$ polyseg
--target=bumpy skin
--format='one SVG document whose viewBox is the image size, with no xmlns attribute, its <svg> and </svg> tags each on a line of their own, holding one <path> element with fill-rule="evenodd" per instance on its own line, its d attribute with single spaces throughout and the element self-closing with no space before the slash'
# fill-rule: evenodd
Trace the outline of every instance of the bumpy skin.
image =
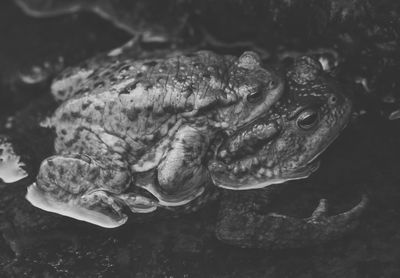
<svg viewBox="0 0 400 278">
<path fill-rule="evenodd" d="M 95 58 L 78 67 L 66 70 L 52 85 L 53 95 L 61 104 L 48 123 L 56 129 L 55 147 L 56 155 L 45 160 L 41 165 L 36 184 L 28 188 L 27 199 L 37 207 L 106 227 L 115 227 L 123 224 L 128 218 L 124 210 L 127 206 L 132 212 L 150 212 L 160 206 L 168 207 L 185 205 L 203 193 L 206 186 L 213 183 L 220 187 L 236 190 L 259 188 L 293 179 L 305 178 L 318 168 L 315 158 L 332 142 L 348 122 L 351 106 L 338 84 L 323 73 L 320 64 L 309 57 L 298 59 L 282 80 L 274 71 L 261 68 L 259 58 L 254 52 L 246 52 L 238 58 L 203 51 L 161 59 L 136 60 L 121 56 Z M 298 219 L 272 214 L 261 213 L 253 208 L 254 201 L 245 194 L 243 198 L 224 194 L 216 235 L 223 241 L 243 246 L 270 247 L 274 245 L 290 246 L 299 237 L 302 242 L 327 239 L 340 235 L 355 226 L 355 220 L 365 205 L 365 200 L 351 211 L 331 218 L 325 216 L 326 209 L 323 201 L 310 219 Z M 150 198 L 138 189 L 146 190 L 155 198 Z M 310 231 L 309 233 L 297 233 L 298 229 Z"/>
<path fill-rule="evenodd" d="M 92 59 L 80 67 L 65 71 L 52 85 L 53 96 L 62 103 L 50 123 L 55 127 L 57 135 L 55 146 L 57 155 L 43 162 L 35 185 L 29 187 L 27 197 L 35 206 L 107 227 L 122 225 L 127 219 L 122 207 L 128 206 L 133 212 L 149 212 L 160 206 L 174 206 L 186 204 L 201 193 L 205 185 L 212 181 L 217 186 L 236 190 L 261 188 L 273 184 L 307 177 L 319 167 L 314 160 L 340 132 L 348 120 L 350 108 L 348 100 L 342 96 L 340 86 L 322 73 L 319 63 L 308 57 L 299 59 L 287 75 L 287 91 L 282 98 L 282 81 L 271 72 L 261 69 L 256 55 L 248 52 L 238 60 L 232 57 L 218 56 L 209 52 L 201 52 L 194 55 L 169 59 L 138 61 L 130 58 L 106 57 Z M 333 217 L 326 217 L 326 201 L 322 201 L 310 218 L 300 219 L 260 211 L 254 200 L 258 193 L 250 192 L 225 192 L 217 228 L 217 235 L 221 240 L 242 246 L 273 247 L 292 247 L 337 237 L 355 226 L 359 215 L 365 206 L 365 198 L 352 210 Z M 94 12 L 133 34 L 140 34 L 144 40 L 164 41 L 178 33 L 185 25 L 180 16 L 172 16 L 180 9 L 167 10 L 157 7 L 161 15 L 147 10 L 135 2 L 126 10 L 120 1 L 65 1 L 43 0 L 36 1 L 14 0 L 28 14 L 41 17 L 86 10 Z M 133 185 L 146 189 L 157 198 L 150 199 L 135 192 Z"/>
<path fill-rule="evenodd" d="M 28 189 L 28 199 L 34 204 L 42 208 L 107 227 L 119 226 L 127 220 L 121 208 L 126 205 L 134 212 L 145 212 L 154 210 L 158 206 L 179 206 L 189 202 L 201 194 L 205 186 L 211 182 L 204 160 L 212 142 L 216 141 L 218 137 L 235 133 L 237 129 L 248 124 L 267 112 L 283 93 L 283 82 L 274 72 L 261 67 L 259 58 L 255 53 L 246 52 L 238 58 L 218 55 L 211 52 L 203 51 L 164 59 L 146 60 L 119 59 L 115 57 L 99 60 L 102 64 L 97 64 L 95 59 L 77 68 L 68 70 L 52 84 L 53 97 L 63 102 L 55 112 L 49 124 L 56 130 L 55 150 L 57 155 L 49 158 L 42 163 L 37 179 L 37 184 Z M 143 188 L 156 197 L 156 201 L 131 193 L 130 183 Z"/>
<path fill-rule="evenodd" d="M 261 188 L 271 184 L 281 183 L 289 180 L 306 178 L 318 168 L 318 163 L 314 159 L 338 136 L 349 120 L 351 109 L 351 103 L 347 97 L 342 94 L 343 88 L 334 80 L 323 72 L 319 62 L 306 56 L 297 60 L 287 74 L 287 90 L 284 95 L 266 114 L 250 124 L 240 129 L 226 140 L 218 151 L 216 159 L 212 161 L 209 166 L 214 182 L 222 187 L 232 189 L 248 189 Z"/>
<path fill-rule="evenodd" d="M 259 188 L 289 180 L 305 178 L 317 169 L 319 164 L 315 159 L 337 136 L 349 120 L 351 109 L 350 101 L 341 93 L 343 89 L 331 78 L 323 73 L 320 64 L 309 57 L 304 57 L 297 60 L 293 67 L 287 72 L 288 91 L 276 105 L 272 107 L 266 116 L 258 119 L 249 126 L 243 128 L 226 140 L 220 148 L 215 160 L 209 166 L 214 183 L 226 188 L 239 190 Z M 222 202 L 217 227 L 217 237 L 226 242 L 246 247 L 281 248 L 308 245 L 339 237 L 356 226 L 360 215 L 368 202 L 364 196 L 359 204 L 349 211 L 331 217 L 327 216 L 327 200 L 322 200 L 310 218 L 302 219 L 261 211 L 256 200 L 261 194 L 265 205 L 268 201 L 269 190 L 258 192 L 250 191 L 241 193 L 235 192 L 226 192 Z"/>
</svg>

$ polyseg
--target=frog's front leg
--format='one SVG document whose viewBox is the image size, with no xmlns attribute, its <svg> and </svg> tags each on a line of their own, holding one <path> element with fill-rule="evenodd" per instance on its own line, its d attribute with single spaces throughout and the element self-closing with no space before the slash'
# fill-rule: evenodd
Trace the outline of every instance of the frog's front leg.
<svg viewBox="0 0 400 278">
<path fill-rule="evenodd" d="M 358 224 L 360 215 L 365 208 L 367 201 L 367 197 L 363 196 L 359 204 L 358 204 L 350 210 L 340 214 L 331 216 L 327 216 L 327 201 L 322 199 L 319 204 L 310 217 L 306 218 L 297 218 L 274 213 L 263 214 L 254 199 L 241 196 L 242 192 L 228 192 L 222 202 L 216 232 L 217 237 L 222 241 L 243 247 L 253 247 L 273 249 L 300 247 L 324 242 L 328 240 L 337 238 L 354 229 Z"/>
<path fill-rule="evenodd" d="M 147 212 L 156 209 L 155 202 L 145 198 L 141 198 L 122 192 L 128 187 L 132 177 L 123 162 L 112 165 L 102 165 L 88 155 L 83 155 L 77 154 L 75 155 L 54 156 L 45 160 L 41 165 L 37 179 L 37 183 L 33 184 L 28 188 L 27 199 L 35 206 L 45 210 L 101 226 L 110 228 L 120 226 L 126 222 L 127 216 L 122 209 L 126 206 L 133 211 Z"/>
<path fill-rule="evenodd" d="M 203 162 L 208 145 L 208 137 L 200 130 L 190 126 L 183 126 L 176 133 L 170 148 L 158 166 L 157 171 L 156 180 L 151 181 L 138 186 L 143 187 L 159 199 L 159 204 L 163 206 L 177 206 L 185 204 L 191 201 L 202 193 L 206 184 L 210 181 L 206 167 Z"/>
</svg>

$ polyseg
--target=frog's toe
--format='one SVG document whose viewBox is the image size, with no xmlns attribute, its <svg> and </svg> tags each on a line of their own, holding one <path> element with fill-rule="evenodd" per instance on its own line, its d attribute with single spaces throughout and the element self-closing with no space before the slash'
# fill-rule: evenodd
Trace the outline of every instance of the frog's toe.
<svg viewBox="0 0 400 278">
<path fill-rule="evenodd" d="M 355 206 L 351 209 L 345 212 L 336 215 L 330 216 L 328 214 L 328 201 L 325 199 L 321 199 L 318 205 L 309 218 L 301 219 L 310 225 L 314 224 L 320 226 L 324 226 L 328 227 L 330 226 L 338 228 L 341 227 L 349 227 L 353 226 L 354 222 L 359 219 L 360 216 L 366 207 L 369 198 L 365 195 L 363 195 L 360 202 Z M 291 219 L 296 219 L 292 217 L 275 213 L 270 213 L 267 215 L 278 218 Z"/>
<path fill-rule="evenodd" d="M 120 194 L 117 198 L 122 202 L 134 213 L 148 213 L 152 212 L 157 209 L 158 205 L 159 204 L 155 201 L 151 199 L 137 194 L 131 193 L 128 193 L 124 194 Z"/>
<path fill-rule="evenodd" d="M 295 232 L 293 238 L 288 238 L 285 243 L 288 243 L 297 239 L 299 243 L 291 242 L 294 244 L 288 244 L 292 247 L 319 243 L 338 238 L 353 230 L 358 226 L 361 215 L 367 206 L 368 200 L 367 196 L 363 195 L 360 202 L 351 209 L 342 213 L 335 215 L 328 215 L 328 203 L 326 199 L 321 199 L 318 205 L 309 218 L 300 219 L 288 216 L 271 213 L 269 215 L 286 221 Z"/>
<path fill-rule="evenodd" d="M 88 210 L 87 219 L 79 219 L 99 226 L 107 228 L 112 228 L 117 227 L 122 225 L 126 222 L 128 217 L 123 211 L 124 204 L 115 196 L 110 193 L 100 190 L 85 194 L 79 198 L 79 207 L 84 210 Z"/>
<path fill-rule="evenodd" d="M 360 202 L 355 206 L 351 209 L 345 212 L 336 215 L 330 216 L 327 215 L 328 209 L 328 204 L 326 199 L 321 199 L 319 204 L 310 217 L 306 219 L 308 223 L 320 225 L 323 224 L 327 225 L 328 230 L 341 230 L 345 231 L 350 229 L 356 226 L 359 218 L 362 213 L 366 207 L 369 198 L 365 195 L 363 195 Z"/>
</svg>

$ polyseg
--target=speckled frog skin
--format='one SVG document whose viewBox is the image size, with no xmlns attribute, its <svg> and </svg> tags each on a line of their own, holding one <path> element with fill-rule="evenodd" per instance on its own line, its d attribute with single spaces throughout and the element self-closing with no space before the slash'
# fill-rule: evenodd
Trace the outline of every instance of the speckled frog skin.
<svg viewBox="0 0 400 278">
<path fill-rule="evenodd" d="M 56 130 L 55 155 L 42 162 L 36 183 L 28 188 L 27 199 L 37 207 L 105 227 L 118 227 L 127 221 L 126 206 L 134 213 L 152 212 L 158 207 L 170 207 L 186 205 L 201 195 L 206 187 L 214 185 L 235 190 L 261 188 L 271 184 L 307 177 L 318 168 L 315 158 L 333 141 L 348 122 L 351 109 L 350 101 L 343 95 L 340 87 L 334 80 L 323 73 L 319 63 L 309 57 L 300 58 L 284 76 L 262 66 L 259 57 L 254 52 L 245 52 L 240 57 L 222 56 L 205 50 L 185 55 L 176 55 L 168 58 L 138 60 L 125 58 L 95 59 L 79 67 L 68 69 L 53 82 L 52 92 L 56 100 L 62 102 L 48 123 Z M 233 213 L 229 213 L 219 233 L 219 239 L 231 238 L 223 229 L 231 224 Z M 138 193 L 137 188 L 147 191 L 152 197 Z"/>
<path fill-rule="evenodd" d="M 273 184 L 281 183 L 288 180 L 301 179 L 307 177 L 318 168 L 317 156 L 326 149 L 346 125 L 350 115 L 351 102 L 341 94 L 342 89 L 333 79 L 322 73 L 321 65 L 314 59 L 305 56 L 298 59 L 295 64 L 287 73 L 286 93 L 266 114 L 226 139 L 218 152 L 217 158 L 212 162 L 210 167 L 214 181 L 222 187 L 236 190 L 261 188 Z"/>
<path fill-rule="evenodd" d="M 63 212 L 79 209 L 83 211 L 71 212 L 70 216 L 107 227 L 119 226 L 126 221 L 126 215 L 121 213 L 121 201 L 135 212 L 153 211 L 157 206 L 179 206 L 189 202 L 201 194 L 210 179 L 205 158 L 218 134 L 232 134 L 240 127 L 246 125 L 267 112 L 283 93 L 283 81 L 273 71 L 262 68 L 258 56 L 251 52 L 246 52 L 238 58 L 218 55 L 205 51 L 163 59 L 137 61 L 113 59 L 104 64 L 90 63 L 67 71 L 53 83 L 52 90 L 55 98 L 63 102 L 55 112 L 50 123 L 56 130 L 55 150 L 58 155 L 47 159 L 41 166 L 36 185 L 30 189 L 53 201 L 52 210 L 57 210 L 55 203 L 62 202 L 69 208 L 63 208 Z M 126 192 L 131 183 L 144 188 L 157 198 L 156 202 L 147 198 Z"/>
</svg>

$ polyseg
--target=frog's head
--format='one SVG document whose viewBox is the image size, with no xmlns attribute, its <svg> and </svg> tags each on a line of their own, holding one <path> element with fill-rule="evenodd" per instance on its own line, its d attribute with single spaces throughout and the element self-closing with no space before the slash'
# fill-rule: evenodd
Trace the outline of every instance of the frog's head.
<svg viewBox="0 0 400 278">
<path fill-rule="evenodd" d="M 225 140 L 217 152 L 214 160 L 210 162 L 209 167 L 212 179 L 217 186 L 237 190 L 246 189 L 261 188 L 272 184 L 281 183 L 289 180 L 305 178 L 317 169 L 319 164 L 316 159 L 341 132 L 349 120 L 351 112 L 351 103 L 347 97 L 343 95 L 340 86 L 330 77 L 323 73 L 320 64 L 315 60 L 309 57 L 301 57 L 287 72 L 287 90 L 281 99 L 271 108 L 267 114 L 239 130 L 232 136 Z"/>
<path fill-rule="evenodd" d="M 226 127 L 226 131 L 230 133 L 254 120 L 267 112 L 273 104 L 281 98 L 284 90 L 284 83 L 283 79 L 276 70 L 266 68 L 262 66 L 260 57 L 255 53 L 250 51 L 246 51 L 236 60 L 230 69 L 228 85 L 224 90 L 225 98 L 223 102 L 227 105 L 220 105 L 217 109 L 217 121 L 221 126 Z"/>
</svg>

